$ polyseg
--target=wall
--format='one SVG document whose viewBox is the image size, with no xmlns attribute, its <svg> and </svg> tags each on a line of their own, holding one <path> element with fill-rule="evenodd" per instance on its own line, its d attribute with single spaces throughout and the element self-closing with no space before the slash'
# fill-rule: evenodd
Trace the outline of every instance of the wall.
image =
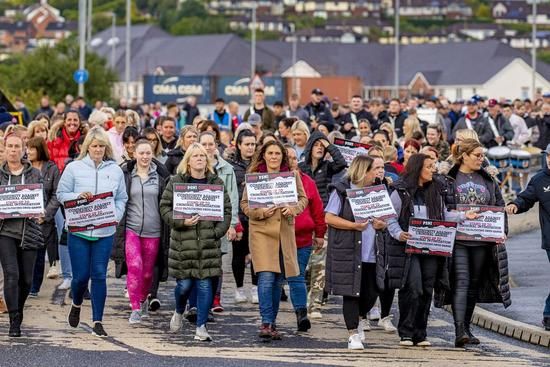
<svg viewBox="0 0 550 367">
<path fill-rule="evenodd" d="M 318 78 L 296 78 L 296 93 L 301 96 L 300 104 L 306 104 L 310 102 L 311 91 L 315 88 L 321 88 L 331 100 L 337 97 L 340 101 L 344 101 L 347 103 L 355 93 L 356 94 L 363 95 L 363 83 L 359 77 L 326 77 Z M 290 96 L 293 92 L 293 78 L 285 78 L 286 97 Z"/>
</svg>

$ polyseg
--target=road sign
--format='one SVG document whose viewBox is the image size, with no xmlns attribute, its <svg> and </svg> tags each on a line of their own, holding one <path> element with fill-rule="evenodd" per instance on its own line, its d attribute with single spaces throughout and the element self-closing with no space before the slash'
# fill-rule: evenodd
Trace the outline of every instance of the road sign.
<svg viewBox="0 0 550 367">
<path fill-rule="evenodd" d="M 85 69 L 80 69 L 76 71 L 75 71 L 73 75 L 73 78 L 76 83 L 81 84 L 85 83 L 87 82 L 89 78 L 89 74 L 87 70 Z"/>
</svg>

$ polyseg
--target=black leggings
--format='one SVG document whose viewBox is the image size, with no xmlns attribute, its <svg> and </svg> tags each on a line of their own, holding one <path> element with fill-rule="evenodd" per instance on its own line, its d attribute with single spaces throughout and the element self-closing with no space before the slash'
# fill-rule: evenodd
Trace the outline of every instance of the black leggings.
<svg viewBox="0 0 550 367">
<path fill-rule="evenodd" d="M 453 260 L 454 281 L 452 285 L 453 291 L 452 305 L 454 321 L 469 324 L 475 307 L 478 294 L 480 278 L 484 266 L 488 257 L 491 256 L 491 246 L 467 246 L 456 244 L 454 249 Z"/>
<path fill-rule="evenodd" d="M 4 276 L 4 295 L 7 307 L 9 312 L 22 311 L 30 290 L 33 277 L 33 270 L 37 254 L 37 250 L 22 250 L 20 247 L 21 240 L 15 239 L 10 237 L 0 236 L 0 261 L 2 265 Z"/>
<path fill-rule="evenodd" d="M 366 263 L 362 262 L 360 297 L 343 296 L 343 313 L 346 326 L 348 330 L 356 330 L 358 327 L 359 319 L 360 315 L 365 315 L 374 305 L 379 294 L 376 282 L 376 263 Z"/>
<path fill-rule="evenodd" d="M 246 256 L 250 253 L 249 248 L 249 244 L 248 225 L 243 225 L 244 230 L 242 239 L 238 241 L 232 241 L 232 248 L 233 251 L 232 256 L 232 269 L 235 280 L 236 286 L 238 288 L 243 287 L 246 265 Z M 251 262 L 251 270 L 252 284 L 257 286 L 258 282 L 257 276 L 255 273 Z"/>
<path fill-rule="evenodd" d="M 438 268 L 440 259 L 436 256 L 422 255 L 413 254 L 410 258 L 409 270 L 407 276 L 405 286 L 399 290 L 399 295 L 398 300 L 400 317 L 399 318 L 398 328 L 399 336 L 403 338 L 411 338 L 415 341 L 422 341 L 426 338 L 428 317 Z"/>
<path fill-rule="evenodd" d="M 387 286 L 384 290 L 379 293 L 380 302 L 381 310 L 381 318 L 385 318 L 386 317 L 390 314 L 394 299 L 395 295 L 395 289 L 389 289 Z"/>
</svg>

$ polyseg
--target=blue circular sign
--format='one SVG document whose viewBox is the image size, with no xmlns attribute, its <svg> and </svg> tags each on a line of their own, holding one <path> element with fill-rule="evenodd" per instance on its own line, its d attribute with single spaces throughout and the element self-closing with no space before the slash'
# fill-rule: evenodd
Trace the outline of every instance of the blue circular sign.
<svg viewBox="0 0 550 367">
<path fill-rule="evenodd" d="M 82 84 L 87 82 L 89 78 L 89 72 L 85 69 L 80 69 L 76 71 L 75 71 L 73 75 L 73 77 L 74 81 L 78 84 Z"/>
</svg>

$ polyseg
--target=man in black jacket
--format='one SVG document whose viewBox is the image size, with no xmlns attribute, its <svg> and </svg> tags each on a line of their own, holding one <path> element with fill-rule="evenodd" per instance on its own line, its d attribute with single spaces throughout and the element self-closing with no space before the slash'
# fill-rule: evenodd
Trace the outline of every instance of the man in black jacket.
<svg viewBox="0 0 550 367">
<path fill-rule="evenodd" d="M 491 131 L 486 118 L 478 111 L 478 107 L 476 99 L 471 99 L 467 101 L 467 112 L 465 116 L 460 117 L 458 121 L 454 127 L 452 131 L 452 140 L 453 142 L 457 131 L 463 129 L 472 129 L 476 132 L 481 143 L 485 145 L 486 143 L 490 141 L 493 135 Z"/>
<path fill-rule="evenodd" d="M 309 115 L 310 121 L 304 121 L 310 125 L 312 120 L 313 119 L 319 123 L 325 121 L 330 125 L 334 127 L 335 121 L 331 113 L 330 109 L 322 99 L 324 94 L 320 88 L 314 88 L 311 93 L 311 102 L 306 105 L 305 108 L 306 111 Z"/>
<path fill-rule="evenodd" d="M 388 107 L 388 111 L 380 114 L 379 119 L 379 124 L 387 122 L 391 124 L 394 129 L 397 138 L 403 137 L 404 134 L 403 129 L 404 122 L 407 117 L 406 113 L 401 111 L 401 104 L 399 99 L 395 98 L 390 101 Z"/>
<path fill-rule="evenodd" d="M 376 122 L 376 120 L 370 112 L 364 109 L 364 105 L 362 97 L 358 95 L 354 95 L 351 99 L 350 108 L 350 112 L 344 115 L 342 120 L 343 124 L 341 132 L 345 134 L 352 131 L 355 132 L 359 127 L 359 120 L 365 119 L 368 120 L 372 131 L 378 130 L 378 125 Z"/>
<path fill-rule="evenodd" d="M 487 124 L 490 137 L 490 139 L 483 141 L 480 136 L 480 142 L 485 145 L 486 148 L 489 148 L 500 145 L 505 145 L 507 141 L 512 141 L 514 137 L 514 131 L 509 121 L 502 114 L 500 104 L 494 99 L 489 99 L 488 104 Z"/>
<path fill-rule="evenodd" d="M 550 168 L 550 143 L 545 150 L 547 167 L 532 177 L 526 189 L 518 195 L 515 201 L 507 205 L 506 210 L 508 214 L 517 214 L 525 212 L 532 208 L 536 202 L 539 202 L 539 220 L 542 233 L 542 249 L 546 250 L 550 262 Z M 543 324 L 546 330 L 550 332 L 550 293 L 546 299 L 545 308 L 543 314 Z"/>
</svg>

